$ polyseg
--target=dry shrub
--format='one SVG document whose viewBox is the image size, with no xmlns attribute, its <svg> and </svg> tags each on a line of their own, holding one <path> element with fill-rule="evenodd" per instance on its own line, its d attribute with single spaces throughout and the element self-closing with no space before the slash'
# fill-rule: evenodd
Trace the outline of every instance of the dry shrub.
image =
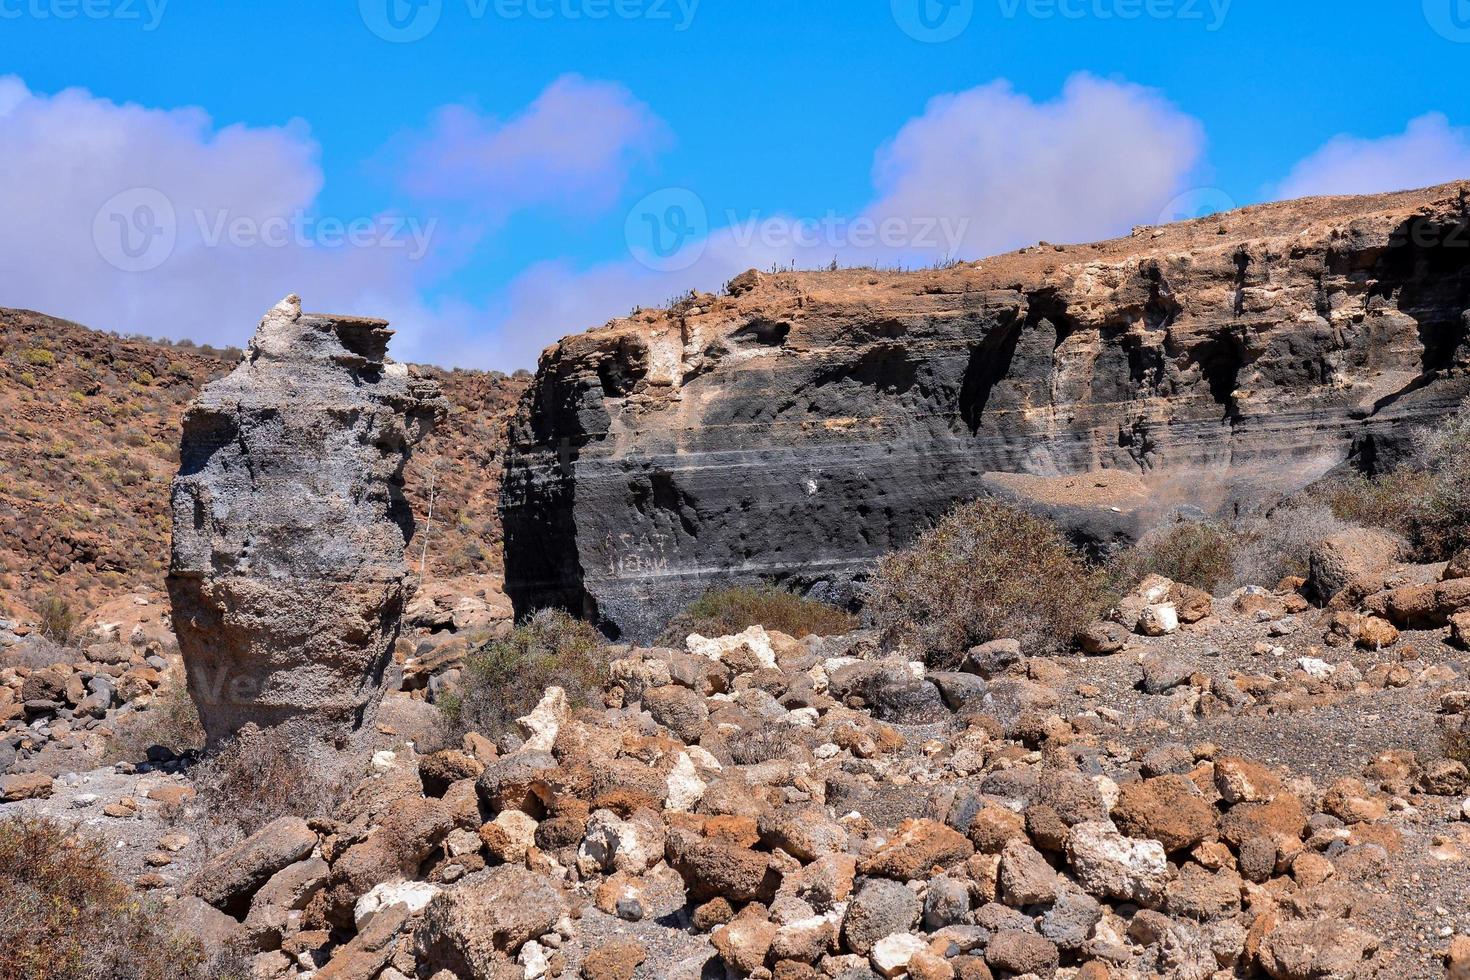
<svg viewBox="0 0 1470 980">
<path fill-rule="evenodd" d="M 666 627 L 661 641 L 678 646 L 691 632 L 707 636 L 725 636 L 739 633 L 756 624 L 800 639 L 808 635 L 829 636 L 845 634 L 858 628 L 860 622 L 852 614 L 827 604 L 799 596 L 771 584 L 755 586 L 740 586 L 710 590 L 689 606 Z"/>
<path fill-rule="evenodd" d="M 772 726 L 742 730 L 727 740 L 727 747 L 734 762 L 739 765 L 754 765 L 783 758 L 788 748 L 797 741 L 790 732 Z"/>
<path fill-rule="evenodd" d="M 932 666 L 955 667 L 972 645 L 1003 637 L 1017 638 L 1029 652 L 1056 651 L 1071 643 L 1077 632 L 1098 615 L 1105 603 L 1106 575 L 1089 567 L 1051 521 L 1004 503 L 984 499 L 958 507 L 911 546 L 882 558 L 869 584 L 869 612 L 887 640 L 917 645 Z"/>
<path fill-rule="evenodd" d="M 1307 576 L 1311 549 L 1326 537 L 1350 527 L 1322 503 L 1294 502 L 1278 507 L 1265 516 L 1245 519 L 1236 526 L 1239 537 L 1235 551 L 1234 584 L 1273 587 L 1287 576 Z"/>
<path fill-rule="evenodd" d="M 64 646 L 34 633 L 15 645 L 0 651 L 0 668 L 22 666 L 32 669 L 42 669 L 60 663 L 71 663 L 77 655 L 75 650 Z"/>
<path fill-rule="evenodd" d="M 63 645 L 70 642 L 76 627 L 76 617 L 69 604 L 63 599 L 54 596 L 47 599 L 42 605 L 40 612 L 39 632 L 41 636 Z"/>
<path fill-rule="evenodd" d="M 125 980 L 224 980 L 245 975 L 224 956 L 211 961 L 195 941 L 172 932 L 165 912 L 133 891 L 109 870 L 107 854 L 100 841 L 79 839 L 73 832 L 47 820 L 21 817 L 0 821 L 0 976 L 0 980 Z"/>
<path fill-rule="evenodd" d="M 471 730 L 495 738 L 516 719 L 533 709 L 550 686 L 563 687 L 573 707 L 589 703 L 602 686 L 610 659 L 605 638 L 595 627 L 560 610 L 542 610 L 521 624 L 507 638 L 490 642 L 468 655 L 457 693 L 439 698 L 436 703 L 446 717 L 447 737 L 452 738 Z"/>
<path fill-rule="evenodd" d="M 112 762 L 123 761 L 138 762 L 146 757 L 148 749 L 154 746 L 166 748 L 175 756 L 183 755 L 190 750 L 202 748 L 205 741 L 205 732 L 197 709 L 181 677 L 169 677 L 163 682 L 149 707 L 119 718 L 105 761 Z"/>
<path fill-rule="evenodd" d="M 195 764 L 188 773 L 197 791 L 200 817 L 209 824 L 211 846 L 222 849 L 284 816 L 329 817 L 357 786 L 362 776 L 359 757 L 349 752 L 339 755 L 297 743 L 280 732 L 248 730 Z"/>
<path fill-rule="evenodd" d="M 1403 469 L 1371 478 L 1357 473 L 1335 478 L 1316 488 L 1314 493 L 1343 521 L 1360 526 L 1393 530 L 1408 536 L 1407 503 L 1418 496 L 1429 475 L 1413 469 Z"/>
<path fill-rule="evenodd" d="M 1421 432 L 1417 441 L 1416 468 L 1425 476 L 1410 496 L 1407 520 L 1409 537 L 1423 558 L 1430 561 L 1445 560 L 1470 545 L 1470 403 L 1466 403 L 1455 416 L 1439 427 Z"/>
<path fill-rule="evenodd" d="M 1146 531 L 1135 546 L 1115 557 L 1111 570 L 1114 578 L 1123 588 L 1129 588 L 1150 574 L 1156 574 L 1215 594 L 1235 578 L 1235 552 L 1238 539 L 1234 530 L 1211 523 L 1181 520 Z"/>
<path fill-rule="evenodd" d="M 1440 749 L 1443 757 L 1453 760 L 1470 767 L 1470 724 L 1462 723 L 1457 727 L 1449 727 L 1442 729 Z"/>
<path fill-rule="evenodd" d="M 1354 474 L 1332 480 L 1318 491 L 1337 516 L 1355 524 L 1395 531 L 1411 541 L 1418 559 L 1428 562 L 1445 560 L 1470 544 L 1470 403 L 1442 425 L 1415 433 L 1411 458 L 1398 469 L 1371 477 Z"/>
</svg>

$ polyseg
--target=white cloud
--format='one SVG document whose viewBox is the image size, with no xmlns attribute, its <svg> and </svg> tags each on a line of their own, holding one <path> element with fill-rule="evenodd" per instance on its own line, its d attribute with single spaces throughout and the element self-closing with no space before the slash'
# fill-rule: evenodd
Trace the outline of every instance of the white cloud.
<svg viewBox="0 0 1470 980">
<path fill-rule="evenodd" d="M 388 317 L 399 331 L 393 350 L 400 357 L 482 365 L 475 352 L 495 349 L 482 337 L 487 315 L 461 302 L 428 303 L 424 292 L 481 232 L 472 218 L 456 223 L 394 213 L 322 214 L 318 199 L 324 183 L 318 146 L 304 121 L 278 127 L 218 126 L 200 109 L 163 110 L 109 101 L 77 88 L 50 95 L 31 93 L 20 78 L 0 75 L 0 208 L 9 229 L 0 239 L 0 268 L 6 270 L 0 304 L 37 309 L 103 329 L 234 343 L 244 342 L 262 312 L 288 292 L 299 292 L 310 309 Z M 600 168 L 616 169 L 657 128 L 623 89 L 568 77 L 553 84 L 522 114 L 496 131 L 456 115 L 459 138 L 445 145 L 444 179 L 457 167 L 470 167 L 477 192 L 502 192 L 514 207 L 538 204 L 536 172 L 598 206 L 617 191 L 616 181 L 598 182 Z M 573 120 L 577 107 L 600 115 L 595 123 Z"/>
<path fill-rule="evenodd" d="M 874 169 L 875 199 L 857 215 L 818 214 L 803 219 L 787 215 L 708 215 L 715 227 L 703 241 L 688 246 L 699 260 L 675 271 L 657 272 L 630 258 L 578 270 L 565 263 L 545 263 L 518 278 L 497 321 L 494 360 L 530 366 L 543 346 L 639 306 L 654 306 L 692 288 L 712 290 L 743 270 L 795 263 L 798 268 L 816 268 L 836 258 L 841 264 L 926 264 L 946 257 L 979 258 L 1040 240 L 1085 241 L 1126 233 L 1132 225 L 1157 222 L 1171 200 L 1189 185 L 1205 144 L 1202 126 L 1151 90 L 1082 74 L 1072 77 L 1056 100 L 1038 103 L 1000 82 L 936 98 L 878 152 Z"/>
<path fill-rule="evenodd" d="M 624 253 L 582 269 L 563 261 L 539 261 L 486 303 L 424 297 L 488 226 L 518 208 L 555 206 L 586 210 L 612 205 L 640 161 L 669 138 L 663 124 L 622 86 L 564 76 L 519 114 L 495 122 L 460 106 L 443 110 L 426 130 L 395 147 L 407 159 L 406 188 L 456 206 L 457 220 L 404 225 L 403 214 L 321 215 L 318 200 L 324 182 L 317 143 L 301 120 L 277 127 L 219 126 L 199 109 L 164 110 L 111 102 L 76 88 L 52 95 L 31 94 L 17 77 L 0 78 L 0 206 L 13 232 L 0 238 L 0 267 L 7 271 L 3 304 L 30 307 L 102 328 L 238 344 L 265 309 L 287 292 L 299 291 L 312 309 L 386 316 L 399 328 L 394 354 L 403 358 L 509 369 L 533 365 L 540 350 L 557 338 L 696 288 L 711 290 L 745 268 L 787 265 L 926 263 L 947 255 L 974 258 L 1043 238 L 1060 241 L 1102 237 L 1157 218 L 1160 209 L 1187 183 L 1204 141 L 1198 124 L 1150 90 L 1080 75 L 1052 101 L 1036 102 L 1000 82 L 935 99 L 876 153 L 873 202 L 853 215 L 710 214 L 713 229 L 687 244 L 699 259 L 662 273 Z M 364 241 L 340 247 L 348 220 L 366 225 Z M 166 225 L 171 235 L 146 237 Z"/>
<path fill-rule="evenodd" d="M 1080 74 L 1069 79 L 1057 100 L 1037 103 L 1002 81 L 931 100 L 923 115 L 910 122 L 879 152 L 874 172 L 879 196 L 867 211 L 875 216 L 949 216 L 969 219 L 962 250 L 966 258 L 977 258 L 1041 240 L 1072 242 L 1094 240 L 1127 232 L 1132 225 L 1155 222 L 1161 210 L 1183 187 L 1199 161 L 1205 140 L 1201 125 L 1150 89 Z"/>
<path fill-rule="evenodd" d="M 1470 177 L 1470 128 L 1451 126 L 1445 114 L 1435 112 L 1412 119 L 1402 133 L 1375 139 L 1339 134 L 1295 166 L 1277 190 L 1280 198 L 1325 195 L 1367 194 L 1425 187 Z"/>
<path fill-rule="evenodd" d="M 534 205 L 603 209 L 616 202 L 633 167 L 667 146 L 670 136 L 663 122 L 622 84 L 588 80 L 572 73 L 555 80 L 521 113 L 505 121 L 483 116 L 464 105 L 445 106 L 436 113 L 428 133 L 409 137 L 402 183 L 412 193 L 423 198 L 466 202 L 495 215 Z"/>
<path fill-rule="evenodd" d="M 0 236 L 0 267 L 6 270 L 3 304 L 28 307 L 102 328 L 219 342 L 242 342 L 264 310 L 288 292 L 301 291 L 312 308 L 368 313 L 384 308 L 412 309 L 417 305 L 415 243 L 403 228 L 392 242 L 389 215 L 340 216 L 342 235 L 348 221 L 379 222 L 366 247 L 336 246 L 338 227 L 316 223 L 313 209 L 323 183 L 318 148 L 305 124 L 296 120 L 283 127 L 217 126 L 199 109 L 162 110 L 112 102 L 76 88 L 49 95 L 32 94 L 13 75 L 0 79 L 0 210 L 7 218 L 7 234 Z"/>
</svg>

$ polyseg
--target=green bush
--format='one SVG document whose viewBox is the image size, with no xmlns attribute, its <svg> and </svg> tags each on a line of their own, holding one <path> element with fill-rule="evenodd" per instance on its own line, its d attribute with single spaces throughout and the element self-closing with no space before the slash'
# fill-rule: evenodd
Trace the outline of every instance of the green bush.
<svg viewBox="0 0 1470 980">
<path fill-rule="evenodd" d="M 49 350 L 39 347 L 26 350 L 22 356 L 26 364 L 38 367 L 52 367 L 56 362 L 55 355 Z"/>
<path fill-rule="evenodd" d="M 98 841 L 84 841 L 55 823 L 26 816 L 0 821 L 0 939 L 0 980 L 92 980 L 96 978 L 135 978 L 141 980 L 201 980 L 244 976 L 224 955 L 211 962 L 195 941 L 172 933 L 166 913 L 130 889 L 110 871 L 105 847 Z"/>
<path fill-rule="evenodd" d="M 850 632 L 859 627 L 858 618 L 841 609 L 788 592 L 773 585 L 725 587 L 708 591 L 672 620 L 664 632 L 664 641 L 673 644 L 681 643 L 691 632 L 709 636 L 725 636 L 741 632 L 753 625 L 760 625 L 799 639 L 808 635 L 831 636 Z"/>
<path fill-rule="evenodd" d="M 1217 524 L 1179 520 L 1147 531 L 1132 548 L 1126 550 L 1114 560 L 1111 571 L 1121 589 L 1130 589 L 1149 574 L 1156 574 L 1215 594 L 1233 581 L 1235 574 L 1235 554 L 1238 538 L 1235 532 Z"/>
<path fill-rule="evenodd" d="M 595 627 L 560 610 L 542 610 L 521 624 L 505 639 L 491 641 L 468 655 L 457 693 L 437 700 L 452 735 L 475 731 L 493 738 L 505 730 L 514 720 L 533 709 L 550 686 L 562 686 L 574 707 L 589 703 L 604 682 L 609 657 L 604 636 Z"/>
<path fill-rule="evenodd" d="M 1031 654 L 1062 649 L 1104 608 L 1107 591 L 1105 573 L 1090 567 L 1051 521 L 1004 503 L 984 499 L 958 507 L 911 546 L 882 558 L 869 584 L 869 612 L 887 641 L 917 645 L 932 666 L 955 668 L 972 645 L 1003 637 L 1016 638 Z"/>
</svg>

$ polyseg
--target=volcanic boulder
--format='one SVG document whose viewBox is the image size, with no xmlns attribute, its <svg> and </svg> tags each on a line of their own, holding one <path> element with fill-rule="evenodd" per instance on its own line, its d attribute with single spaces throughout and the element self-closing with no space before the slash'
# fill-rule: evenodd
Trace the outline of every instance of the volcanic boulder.
<svg viewBox="0 0 1470 980">
<path fill-rule="evenodd" d="M 413 529 L 412 513 L 401 492 L 410 449 L 445 414 L 445 404 L 436 385 L 385 358 L 390 331 L 382 320 L 303 313 L 294 294 L 266 313 L 239 367 L 204 389 L 184 417 L 180 469 L 172 491 L 173 542 L 168 586 L 190 688 L 212 745 L 231 737 L 248 725 L 341 748 L 372 722 L 385 689 L 385 675 L 410 587 L 404 551 Z"/>
</svg>

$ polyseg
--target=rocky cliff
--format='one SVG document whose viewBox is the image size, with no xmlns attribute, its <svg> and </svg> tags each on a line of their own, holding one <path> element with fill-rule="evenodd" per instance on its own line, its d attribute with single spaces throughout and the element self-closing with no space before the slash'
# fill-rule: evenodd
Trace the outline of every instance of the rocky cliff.
<svg viewBox="0 0 1470 980">
<path fill-rule="evenodd" d="M 666 311 L 644 312 L 558 343 L 545 352 L 512 432 L 502 493 L 508 591 L 521 611 L 554 603 L 594 616 L 612 633 L 647 639 L 673 610 L 712 584 L 767 576 L 841 598 L 877 556 L 905 543 L 957 500 L 999 492 L 1050 510 L 1092 542 L 1125 537 L 1163 509 L 1187 504 L 1211 512 L 1258 505 L 1351 461 L 1371 471 L 1401 452 L 1412 427 L 1439 419 L 1470 392 L 1470 187 L 1447 185 L 1426 190 L 1359 198 L 1322 198 L 1260 206 L 1087 245 L 1040 245 L 971 264 L 908 274 L 868 270 L 739 276 L 721 296 L 693 296 Z"/>
<path fill-rule="evenodd" d="M 415 523 L 401 487 L 410 449 L 447 410 L 437 385 L 386 359 L 390 333 L 384 321 L 303 313 L 294 295 L 268 311 L 237 370 L 206 387 L 184 416 L 180 469 L 172 493 L 173 541 L 168 586 L 191 691 L 212 744 L 234 735 L 246 725 L 275 728 L 341 747 L 372 722 L 385 689 L 385 675 L 410 587 L 404 550 Z"/>
</svg>

